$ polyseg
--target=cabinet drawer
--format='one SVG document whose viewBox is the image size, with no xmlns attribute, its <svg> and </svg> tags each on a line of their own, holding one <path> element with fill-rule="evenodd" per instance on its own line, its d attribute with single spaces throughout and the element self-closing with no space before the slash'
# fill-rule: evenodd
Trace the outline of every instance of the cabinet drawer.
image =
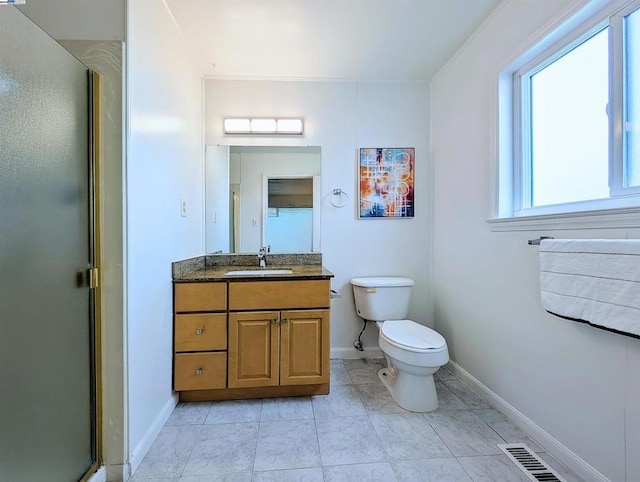
<svg viewBox="0 0 640 482">
<path fill-rule="evenodd" d="M 176 313 L 191 312 L 220 311 L 226 310 L 227 304 L 226 300 L 227 296 L 226 283 L 176 283 L 174 286 L 174 304 Z"/>
<path fill-rule="evenodd" d="M 174 388 L 176 391 L 226 388 L 226 374 L 227 356 L 226 352 L 216 352 L 214 353 L 184 353 L 175 355 Z"/>
<path fill-rule="evenodd" d="M 321 308 L 329 306 L 330 280 L 317 280 L 301 281 L 269 281 L 247 282 L 229 282 L 229 310 L 285 309 L 298 308 Z"/>
<path fill-rule="evenodd" d="M 175 315 L 175 351 L 179 352 L 192 351 L 202 351 L 227 350 L 227 319 L 225 313 L 217 313 L 215 314 L 179 314 Z"/>
</svg>

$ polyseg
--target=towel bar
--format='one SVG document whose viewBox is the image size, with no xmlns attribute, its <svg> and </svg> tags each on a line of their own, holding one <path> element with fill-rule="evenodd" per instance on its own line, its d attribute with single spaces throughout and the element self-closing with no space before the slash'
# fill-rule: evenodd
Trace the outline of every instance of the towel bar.
<svg viewBox="0 0 640 482">
<path fill-rule="evenodd" d="M 528 245 L 540 245 L 541 241 L 545 239 L 554 239 L 553 237 L 549 236 L 541 236 L 540 238 L 536 239 L 532 239 L 528 240 Z"/>
</svg>

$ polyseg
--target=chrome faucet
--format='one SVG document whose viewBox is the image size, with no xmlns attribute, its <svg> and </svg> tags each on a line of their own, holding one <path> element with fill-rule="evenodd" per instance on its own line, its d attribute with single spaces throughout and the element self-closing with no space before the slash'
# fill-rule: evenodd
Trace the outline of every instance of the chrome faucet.
<svg viewBox="0 0 640 482">
<path fill-rule="evenodd" d="M 270 248 L 269 246 L 265 246 L 261 247 L 257 256 L 258 258 L 259 267 L 261 268 L 265 268 L 266 266 L 266 254 L 269 252 Z"/>
</svg>

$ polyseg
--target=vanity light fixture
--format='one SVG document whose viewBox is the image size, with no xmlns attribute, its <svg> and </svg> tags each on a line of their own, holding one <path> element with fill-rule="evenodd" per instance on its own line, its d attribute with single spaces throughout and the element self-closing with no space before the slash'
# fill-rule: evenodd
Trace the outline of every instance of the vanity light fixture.
<svg viewBox="0 0 640 482">
<path fill-rule="evenodd" d="M 302 135 L 304 131 L 303 119 L 299 118 L 224 118 L 224 134 L 259 135 Z"/>
</svg>

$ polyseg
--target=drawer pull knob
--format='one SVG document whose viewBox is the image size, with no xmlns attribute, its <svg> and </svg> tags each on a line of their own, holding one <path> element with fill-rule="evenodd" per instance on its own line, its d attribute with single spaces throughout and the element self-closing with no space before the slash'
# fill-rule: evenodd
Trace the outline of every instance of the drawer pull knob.
<svg viewBox="0 0 640 482">
<path fill-rule="evenodd" d="M 196 329 L 196 335 L 203 335 L 205 331 L 204 328 L 200 328 Z"/>
<path fill-rule="evenodd" d="M 288 323 L 289 320 L 287 318 L 283 318 L 282 321 L 283 324 Z"/>
<path fill-rule="evenodd" d="M 198 368 L 195 370 L 195 374 L 198 375 L 202 375 L 204 371 L 204 369 L 202 368 Z"/>
</svg>

